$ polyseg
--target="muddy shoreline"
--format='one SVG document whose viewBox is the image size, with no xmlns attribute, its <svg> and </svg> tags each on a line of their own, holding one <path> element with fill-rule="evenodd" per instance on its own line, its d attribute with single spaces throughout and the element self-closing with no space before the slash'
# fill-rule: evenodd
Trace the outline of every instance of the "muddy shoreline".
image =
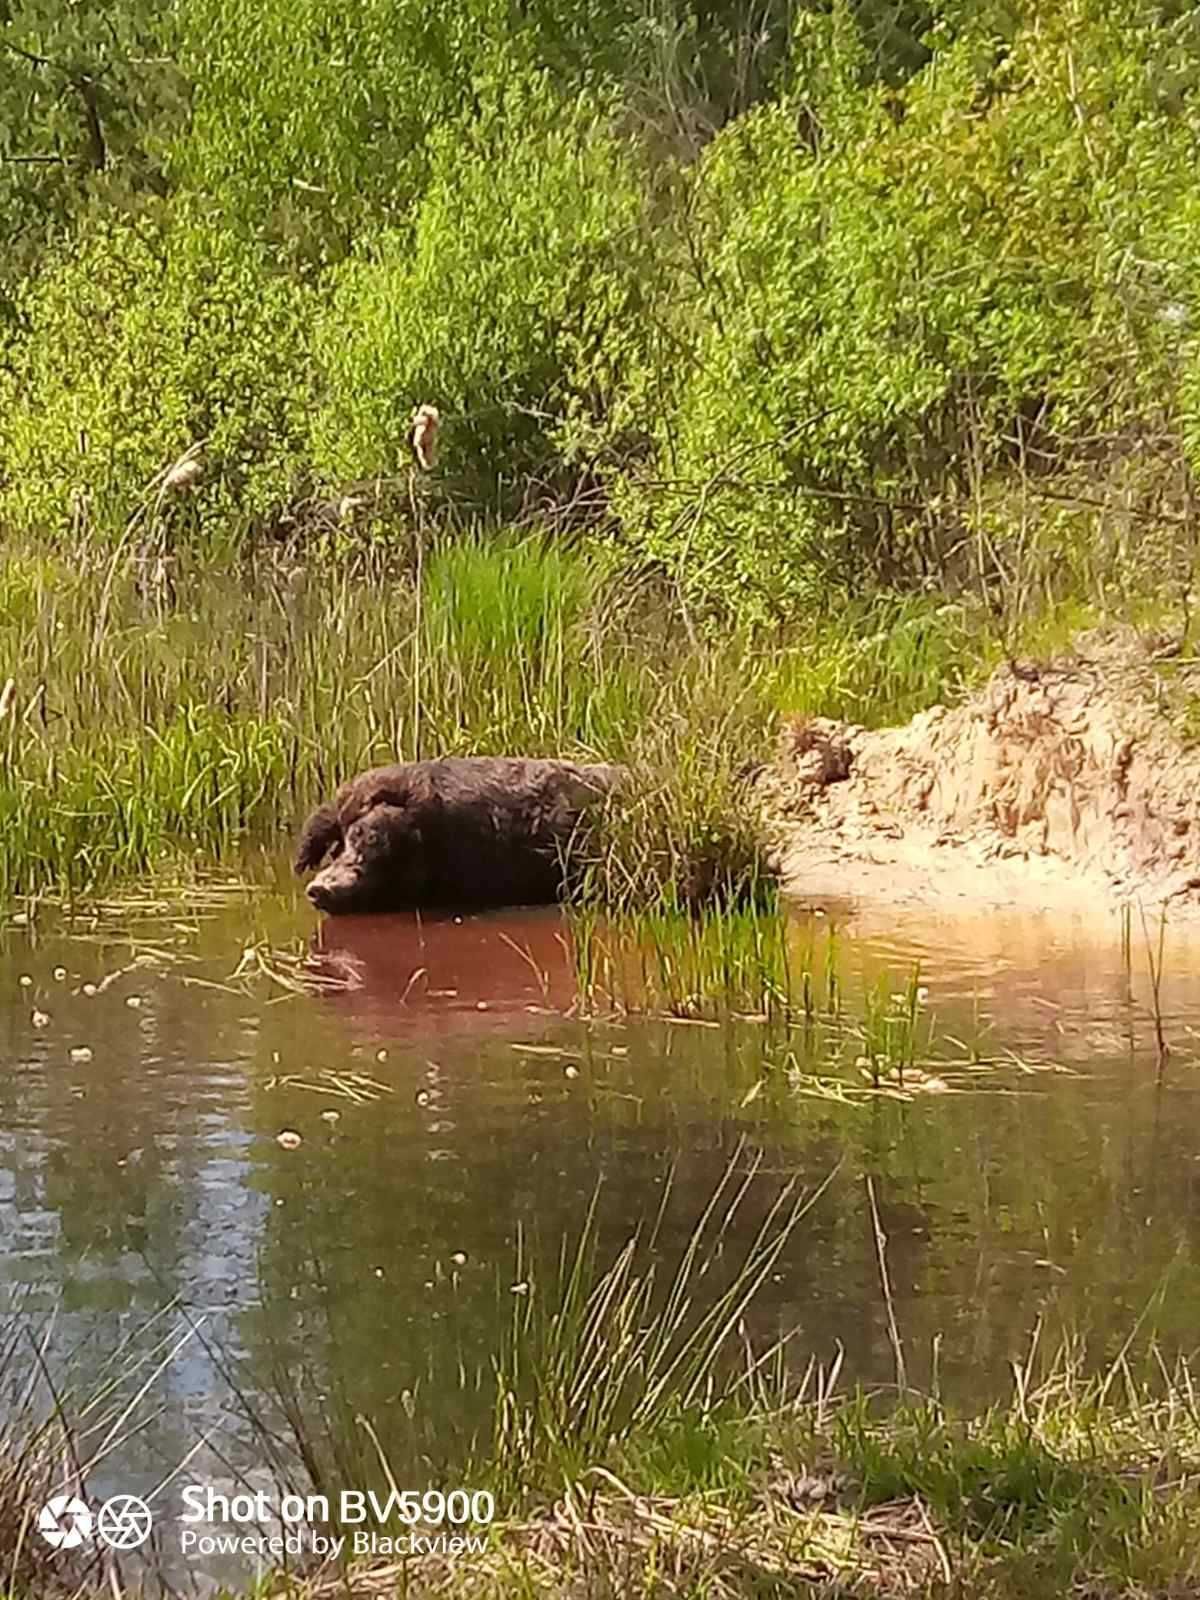
<svg viewBox="0 0 1200 1600">
<path fill-rule="evenodd" d="M 976 909 L 1007 906 L 1065 914 L 1118 916 L 1122 907 L 1200 924 L 1200 747 L 1180 737 L 1180 711 L 1193 691 L 1191 664 L 1174 661 L 1167 685 L 1151 644 L 1124 634 L 1081 641 L 1074 655 L 1047 664 L 1009 663 L 997 669 L 981 691 L 960 707 L 932 706 L 901 727 L 873 730 L 825 718 L 796 719 L 785 728 L 776 762 L 760 781 L 760 794 L 785 892 L 801 902 Z"/>
</svg>

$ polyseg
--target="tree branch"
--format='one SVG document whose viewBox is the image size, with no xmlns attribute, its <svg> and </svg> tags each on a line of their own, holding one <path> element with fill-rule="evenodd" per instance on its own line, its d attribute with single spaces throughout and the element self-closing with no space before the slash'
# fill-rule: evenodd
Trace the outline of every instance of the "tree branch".
<svg viewBox="0 0 1200 1600">
<path fill-rule="evenodd" d="M 85 120 L 88 132 L 89 161 L 93 171 L 104 171 L 107 165 L 107 149 L 98 108 L 96 83 L 92 77 L 86 74 L 80 74 L 71 80 L 83 104 Z"/>
<path fill-rule="evenodd" d="M 17 44 L 7 37 L 0 36 L 0 46 L 37 67 L 50 69 L 59 73 L 81 100 L 86 131 L 87 155 L 88 165 L 95 171 L 104 171 L 108 163 L 108 154 L 100 115 L 97 89 L 99 73 L 95 74 L 70 67 L 63 63 L 34 53 Z"/>
<path fill-rule="evenodd" d="M 47 58 L 32 53 L 17 45 L 7 38 L 0 37 L 0 45 L 29 62 L 40 67 L 54 67 L 61 71 L 66 71 L 60 65 Z"/>
</svg>

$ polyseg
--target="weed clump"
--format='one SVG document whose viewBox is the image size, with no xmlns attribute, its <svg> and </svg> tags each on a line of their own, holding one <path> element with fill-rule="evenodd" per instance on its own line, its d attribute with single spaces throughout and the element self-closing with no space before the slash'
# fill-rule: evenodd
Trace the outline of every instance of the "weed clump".
<svg viewBox="0 0 1200 1600">
<path fill-rule="evenodd" d="M 615 912 L 728 910 L 771 907 L 776 898 L 776 879 L 747 784 L 729 772 L 715 774 L 709 784 L 701 784 L 680 771 L 656 769 L 644 757 L 631 767 L 627 783 L 605 805 L 592 859 L 583 873 L 582 899 Z"/>
</svg>

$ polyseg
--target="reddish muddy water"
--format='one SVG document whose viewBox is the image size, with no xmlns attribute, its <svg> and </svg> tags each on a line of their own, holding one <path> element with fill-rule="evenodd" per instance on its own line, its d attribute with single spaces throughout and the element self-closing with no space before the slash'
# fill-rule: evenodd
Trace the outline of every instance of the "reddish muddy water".
<svg viewBox="0 0 1200 1600">
<path fill-rule="evenodd" d="M 371 1417 L 396 1470 L 420 1482 L 446 1481 L 490 1430 L 492 1363 L 522 1284 L 547 1289 L 564 1239 L 573 1240 L 596 1192 L 600 1263 L 662 1211 L 656 1251 L 668 1273 L 729 1162 L 760 1165 L 724 1246 L 732 1271 L 784 1184 L 824 1190 L 789 1241 L 749 1318 L 748 1336 L 764 1344 L 787 1332 L 792 1365 L 844 1355 L 843 1382 L 889 1383 L 895 1372 L 865 1180 L 876 1196 L 909 1376 L 973 1404 L 1002 1392 L 1035 1327 L 1083 1332 L 1100 1361 L 1144 1318 L 1169 1348 L 1191 1349 L 1200 1308 L 1200 971 L 1193 949 L 1167 935 L 1158 1003 L 1170 1057 L 1157 1050 L 1150 973 L 1158 932 L 1135 924 L 1127 955 L 1115 915 L 1084 919 L 879 917 L 833 905 L 795 913 L 797 957 L 840 974 L 837 1029 L 578 1017 L 570 928 L 556 910 L 461 918 L 390 917 L 319 924 L 293 887 L 265 869 L 257 885 L 7 929 L 0 952 L 5 1069 L 0 1079 L 0 1262 L 15 1323 L 48 1338 L 48 1366 L 76 1400 L 167 1334 L 188 1335 L 150 1388 L 145 1423 L 101 1463 L 98 1486 L 147 1494 L 170 1531 L 182 1482 L 228 1484 L 272 1473 L 263 1428 L 287 1454 L 290 1409 L 349 1480 L 371 1453 L 357 1416 Z M 901 989 L 920 963 L 921 1033 L 946 1091 L 838 1102 L 818 1081 L 862 1082 L 854 1041 L 884 979 Z"/>
</svg>

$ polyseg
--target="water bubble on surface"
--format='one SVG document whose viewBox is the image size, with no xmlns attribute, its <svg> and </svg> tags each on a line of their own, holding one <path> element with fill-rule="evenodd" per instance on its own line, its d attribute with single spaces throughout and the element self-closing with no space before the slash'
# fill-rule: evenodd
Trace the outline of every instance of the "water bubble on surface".
<svg viewBox="0 0 1200 1600">
<path fill-rule="evenodd" d="M 294 1130 L 284 1129 L 275 1138 L 280 1147 L 286 1150 L 294 1150 L 300 1147 L 302 1143 L 302 1136 Z"/>
<path fill-rule="evenodd" d="M 90 1062 L 93 1058 L 93 1052 L 89 1047 L 81 1046 L 70 1049 L 70 1059 L 72 1063 L 83 1063 Z"/>
<path fill-rule="evenodd" d="M 44 1029 L 50 1022 L 50 1016 L 42 1011 L 35 1009 L 31 1015 L 31 1021 L 33 1026 L 38 1029 Z"/>
</svg>

